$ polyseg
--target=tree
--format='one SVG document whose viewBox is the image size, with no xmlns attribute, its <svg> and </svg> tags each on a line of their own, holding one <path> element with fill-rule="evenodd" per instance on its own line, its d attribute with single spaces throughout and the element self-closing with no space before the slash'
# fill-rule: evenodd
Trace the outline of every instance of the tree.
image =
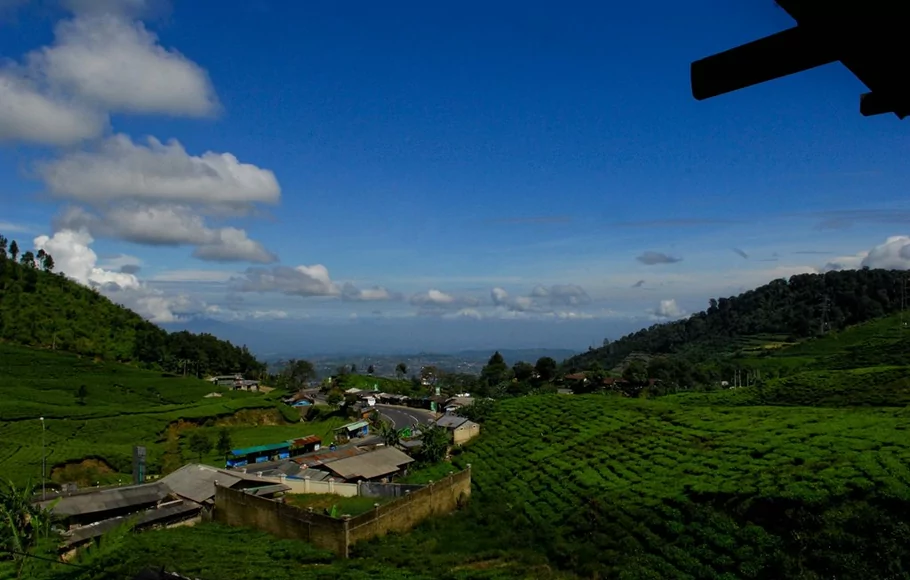
<svg viewBox="0 0 910 580">
<path fill-rule="evenodd" d="M 233 446 L 233 444 L 230 433 L 226 428 L 222 428 L 219 432 L 218 439 L 216 443 L 216 450 L 222 455 L 226 457 L 230 452 Z"/>
<path fill-rule="evenodd" d="M 545 356 L 538 359 L 535 365 L 535 369 L 540 379 L 545 382 L 553 381 L 556 377 L 558 366 L 555 360 L 549 356 Z"/>
<path fill-rule="evenodd" d="M 20 250 L 18 244 L 15 240 L 12 240 L 9 246 L 9 251 L 10 257 L 15 263 L 18 259 Z"/>
<path fill-rule="evenodd" d="M 290 359 L 284 370 L 282 379 L 291 390 L 304 388 L 308 383 L 316 378 L 317 374 L 314 365 L 309 361 L 301 359 Z"/>
<path fill-rule="evenodd" d="M 198 430 L 194 430 L 189 437 L 189 449 L 198 455 L 199 462 L 201 463 L 203 455 L 204 455 L 211 451 L 212 447 L 212 442 L 204 433 Z"/>
<path fill-rule="evenodd" d="M 33 269 L 37 267 L 35 256 L 32 251 L 27 251 L 22 254 L 20 260 L 20 264 L 28 268 Z"/>
<path fill-rule="evenodd" d="M 352 364 L 351 367 L 351 374 L 357 374 L 357 366 L 356 364 Z"/>
<path fill-rule="evenodd" d="M 523 361 L 519 361 L 513 365 L 512 370 L 515 379 L 521 382 L 525 382 L 531 380 L 535 371 L 535 367 L 529 363 Z"/>
<path fill-rule="evenodd" d="M 338 407 L 340 403 L 344 400 L 344 396 L 339 389 L 332 389 L 328 394 L 326 398 L 327 404 L 333 407 Z"/>
<path fill-rule="evenodd" d="M 0 260 L 6 259 L 7 255 L 8 243 L 8 239 L 0 233 Z"/>
<path fill-rule="evenodd" d="M 481 370 L 481 379 L 488 387 L 492 387 L 509 379 L 510 370 L 499 351 L 496 351 L 490 358 L 488 362 Z"/>
<path fill-rule="evenodd" d="M 78 387 L 76 393 L 76 397 L 80 405 L 85 405 L 85 399 L 88 395 L 88 391 L 87 386 L 83 384 Z"/>
<path fill-rule="evenodd" d="M 407 373 L 407 366 L 404 362 L 400 362 L 396 367 L 396 374 L 399 379 L 403 378 Z"/>
<path fill-rule="evenodd" d="M 648 380 L 648 371 L 644 362 L 640 360 L 635 360 L 630 362 L 628 366 L 623 371 L 622 376 L 627 381 L 634 384 L 645 384 Z"/>
<path fill-rule="evenodd" d="M 0 483 L 0 550 L 8 550 L 14 553 L 0 555 L 0 563 L 8 557 L 16 564 L 16 577 L 22 578 L 36 576 L 26 571 L 26 567 L 31 563 L 36 552 L 43 552 L 44 557 L 56 555 L 57 538 L 52 526 L 53 517 L 50 511 L 33 502 L 31 484 L 21 488 L 16 487 L 11 480 L 3 479 Z"/>
<path fill-rule="evenodd" d="M 437 463 L 443 460 L 447 455 L 449 443 L 449 434 L 445 428 L 439 426 L 434 423 L 428 423 L 418 427 L 421 434 L 421 444 L 419 454 L 420 461 L 427 464 Z"/>
<path fill-rule="evenodd" d="M 400 434 L 391 421 L 383 420 L 379 422 L 378 433 L 386 445 L 391 447 L 396 446 L 400 443 Z"/>
<path fill-rule="evenodd" d="M 367 371 L 368 375 L 373 375 L 375 371 L 374 365 L 370 364 L 368 367 Z"/>
</svg>

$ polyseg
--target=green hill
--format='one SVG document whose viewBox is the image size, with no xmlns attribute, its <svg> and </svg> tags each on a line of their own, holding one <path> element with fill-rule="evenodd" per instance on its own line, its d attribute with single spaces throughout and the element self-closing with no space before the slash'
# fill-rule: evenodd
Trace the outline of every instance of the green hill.
<svg viewBox="0 0 910 580">
<path fill-rule="evenodd" d="M 257 374 L 266 368 L 244 347 L 238 347 L 209 335 L 196 335 L 186 332 L 168 333 L 128 309 L 114 303 L 93 289 L 81 285 L 59 274 L 39 268 L 39 261 L 29 251 L 17 261 L 10 255 L 4 237 L 0 234 L 0 341 L 70 352 L 175 372 L 189 372 L 200 375 L 233 372 Z M 43 265 L 52 267 L 52 260 Z"/>
<path fill-rule="evenodd" d="M 710 361 L 719 357 L 783 342 L 798 342 L 824 332 L 836 331 L 877 318 L 899 312 L 901 308 L 901 286 L 907 279 L 907 272 L 897 271 L 861 269 L 792 276 L 789 280 L 780 279 L 735 297 L 711 299 L 709 308 L 682 320 L 656 325 L 625 336 L 607 345 L 567 359 L 562 366 L 568 371 L 583 370 L 591 367 L 595 362 L 604 368 L 613 368 L 635 352 L 653 355 L 679 355 L 690 363 Z M 700 377 L 686 377 L 692 382 Z"/>
</svg>

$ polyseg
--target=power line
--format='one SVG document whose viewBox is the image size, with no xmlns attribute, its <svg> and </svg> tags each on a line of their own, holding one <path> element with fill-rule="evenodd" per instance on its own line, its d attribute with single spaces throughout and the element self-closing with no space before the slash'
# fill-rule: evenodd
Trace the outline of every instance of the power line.
<svg viewBox="0 0 910 580">
<path fill-rule="evenodd" d="M 109 568 L 105 568 L 101 566 L 88 566 L 69 562 L 59 559 L 46 557 L 35 554 L 0 548 L 0 553 L 5 553 L 39 560 L 80 569 L 95 572 L 102 572 L 109 576 L 133 580 L 137 575 L 120 572 L 115 572 Z M 174 573 L 166 572 L 163 567 L 153 572 L 158 574 L 158 578 L 177 580 L 204 580 L 198 577 L 191 578 Z M 148 570 L 153 571 L 150 567 Z"/>
</svg>

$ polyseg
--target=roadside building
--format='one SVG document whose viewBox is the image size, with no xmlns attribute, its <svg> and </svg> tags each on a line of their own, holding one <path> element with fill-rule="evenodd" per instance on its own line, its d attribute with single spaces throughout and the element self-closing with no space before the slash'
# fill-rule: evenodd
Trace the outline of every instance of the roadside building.
<svg viewBox="0 0 910 580">
<path fill-rule="evenodd" d="M 334 429 L 335 440 L 340 443 L 345 443 L 355 438 L 364 437 L 369 434 L 369 423 L 364 420 L 360 420 Z"/>
<path fill-rule="evenodd" d="M 435 421 L 436 425 L 447 430 L 452 440 L 452 444 L 461 445 L 479 435 L 480 431 L 480 425 L 463 417 L 452 415 L 444 415 Z"/>
<path fill-rule="evenodd" d="M 404 474 L 408 465 L 414 462 L 414 459 L 405 453 L 393 447 L 384 447 L 374 451 L 343 459 L 336 460 L 323 465 L 323 469 L 327 470 L 347 482 L 387 480 L 395 476 Z"/>
</svg>

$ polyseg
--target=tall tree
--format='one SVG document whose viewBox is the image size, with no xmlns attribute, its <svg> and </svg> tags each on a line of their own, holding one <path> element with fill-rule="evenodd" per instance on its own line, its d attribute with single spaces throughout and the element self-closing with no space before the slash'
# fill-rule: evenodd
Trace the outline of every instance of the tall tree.
<svg viewBox="0 0 910 580">
<path fill-rule="evenodd" d="M 233 444 L 230 433 L 226 428 L 220 428 L 218 438 L 216 444 L 216 448 L 219 453 L 220 454 L 226 457 L 230 452 L 233 446 Z"/>
<path fill-rule="evenodd" d="M 34 253 L 31 251 L 27 251 L 22 254 L 20 259 L 20 263 L 27 268 L 33 269 L 37 267 Z"/>
<path fill-rule="evenodd" d="M 396 374 L 399 379 L 403 378 L 407 373 L 407 366 L 404 362 L 400 362 L 396 367 Z"/>
<path fill-rule="evenodd" d="M 535 365 L 535 369 L 541 380 L 547 382 L 553 381 L 556 377 L 558 367 L 556 361 L 552 358 L 548 356 L 545 356 L 538 359 Z"/>
<path fill-rule="evenodd" d="M 485 366 L 481 369 L 481 379 L 487 386 L 491 387 L 508 379 L 510 370 L 499 351 L 496 351 L 490 358 Z"/>
<path fill-rule="evenodd" d="M 446 457 L 450 440 L 448 431 L 444 428 L 439 426 L 434 423 L 428 423 L 418 427 L 421 434 L 421 444 L 418 456 L 423 463 L 431 464 L 440 462 Z"/>
<path fill-rule="evenodd" d="M 78 388 L 76 392 L 76 397 L 80 405 L 85 405 L 85 400 L 88 395 L 88 390 L 85 384 L 81 384 Z"/>
<path fill-rule="evenodd" d="M 53 258 L 50 253 L 46 253 L 43 258 L 42 263 L 43 270 L 47 272 L 52 272 L 55 267 L 55 263 Z"/>
<path fill-rule="evenodd" d="M 372 375 L 371 376 L 375 373 L 375 369 L 373 364 L 370 364 L 368 367 L 367 371 L 368 375 Z"/>
<path fill-rule="evenodd" d="M 194 430 L 191 434 L 189 440 L 189 450 L 197 454 L 199 463 L 202 463 L 202 457 L 211 451 L 212 447 L 212 442 L 201 430 Z"/>
<path fill-rule="evenodd" d="M 531 380 L 535 371 L 535 367 L 529 363 L 520 360 L 513 365 L 512 370 L 515 379 L 522 382 L 526 382 Z"/>
<path fill-rule="evenodd" d="M 9 247 L 9 251 L 10 257 L 15 263 L 18 259 L 20 250 L 18 244 L 16 240 L 11 240 Z"/>
<path fill-rule="evenodd" d="M 7 238 L 0 233 L 0 260 L 6 259 L 7 255 L 7 251 L 9 242 Z"/>
</svg>

